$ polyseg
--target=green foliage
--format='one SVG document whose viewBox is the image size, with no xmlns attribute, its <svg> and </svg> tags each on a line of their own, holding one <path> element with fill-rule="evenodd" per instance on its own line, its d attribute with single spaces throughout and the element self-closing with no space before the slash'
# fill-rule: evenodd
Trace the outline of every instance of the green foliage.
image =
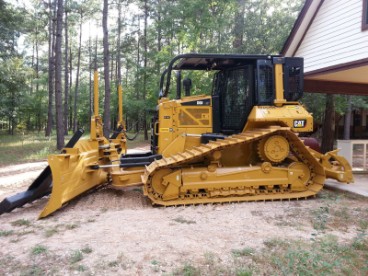
<svg viewBox="0 0 368 276">
<path fill-rule="evenodd" d="M 85 247 L 81 249 L 81 252 L 87 254 L 88 254 L 92 253 L 93 249 L 88 245 L 85 246 Z"/>
<path fill-rule="evenodd" d="M 233 256 L 237 257 L 246 256 L 250 256 L 255 254 L 255 250 L 253 248 L 247 247 L 246 248 L 240 249 L 236 249 L 232 250 L 232 252 Z"/>
<path fill-rule="evenodd" d="M 247 268 L 238 268 L 236 271 L 236 276 L 251 276 L 253 275 L 253 271 L 251 269 Z"/>
<path fill-rule="evenodd" d="M 33 265 L 29 267 L 22 271 L 21 271 L 19 275 L 24 276 L 30 276 L 28 275 L 36 276 L 40 276 L 45 275 L 45 271 L 43 269 L 36 265 Z"/>
<path fill-rule="evenodd" d="M 10 225 L 15 226 L 27 226 L 27 227 L 31 225 L 31 222 L 27 219 L 19 219 L 10 223 L 12 224 Z"/>
<path fill-rule="evenodd" d="M 193 276 L 196 276 L 201 275 L 199 268 L 196 267 L 188 263 L 186 263 L 183 266 L 175 271 L 174 271 L 173 275 Z"/>
<path fill-rule="evenodd" d="M 82 260 L 83 259 L 83 255 L 82 251 L 78 250 L 76 250 L 72 252 L 69 259 L 71 264 L 74 264 Z"/>
<path fill-rule="evenodd" d="M 324 115 L 326 104 L 326 94 L 310 93 L 305 93 L 301 101 L 304 105 L 305 104 L 309 112 L 313 113 L 313 117 L 315 124 L 319 125 L 323 124 Z M 348 96 L 344 95 L 334 95 L 335 103 L 335 110 L 338 115 L 340 115 L 340 118 L 345 114 L 347 109 L 349 100 L 348 101 Z M 352 111 L 357 110 L 361 108 L 368 109 L 368 96 L 350 96 L 351 98 Z"/>
<path fill-rule="evenodd" d="M 20 35 L 24 28 L 24 21 L 25 17 L 24 16 L 27 12 L 21 8 L 15 8 L 10 4 L 4 1 L 5 0 L 0 0 L 0 60 L 8 58 L 16 53 L 15 48 L 17 44 L 17 39 Z"/>
<path fill-rule="evenodd" d="M 44 234 L 46 238 L 50 237 L 59 232 L 57 228 L 55 227 L 50 228 L 46 229 Z"/>
<path fill-rule="evenodd" d="M 20 122 L 25 112 L 24 107 L 26 98 L 22 97 L 26 90 L 26 80 L 29 76 L 29 69 L 25 67 L 23 59 L 17 57 L 8 58 L 5 62 L 0 59 L 0 95 L 1 93 L 0 102 L 0 120 L 8 122 L 10 126 L 11 133 L 15 132 L 16 122 Z"/>
<path fill-rule="evenodd" d="M 36 246 L 32 248 L 31 253 L 33 255 L 38 255 L 47 253 L 48 250 L 45 246 L 41 245 L 36 245 Z"/>
<path fill-rule="evenodd" d="M 330 235 L 326 235 L 309 245 L 303 242 L 289 242 L 289 247 L 277 247 L 273 249 L 271 259 L 273 265 L 275 270 L 280 272 L 284 275 L 317 275 L 345 274 L 348 270 L 350 275 L 364 273 L 364 263 L 368 252 L 366 247 L 367 243 L 367 239 L 360 239 L 358 247 L 354 247 L 354 243 L 351 245 L 340 244 L 336 236 Z M 265 252 L 264 259 L 270 254 Z M 363 243 L 364 246 L 360 247 Z"/>
<path fill-rule="evenodd" d="M 326 225 L 328 221 L 329 217 L 329 207 L 325 206 L 323 206 L 319 208 L 312 211 L 313 216 L 312 219 L 313 228 L 317 230 L 321 230 L 322 231 L 326 229 Z"/>
<path fill-rule="evenodd" d="M 0 230 L 0 237 L 6 237 L 14 234 L 14 231 L 12 230 Z"/>
</svg>

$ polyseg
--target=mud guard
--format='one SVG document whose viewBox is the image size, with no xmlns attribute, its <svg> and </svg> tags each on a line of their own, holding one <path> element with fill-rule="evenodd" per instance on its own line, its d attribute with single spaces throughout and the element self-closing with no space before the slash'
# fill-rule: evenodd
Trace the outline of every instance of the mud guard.
<svg viewBox="0 0 368 276">
<path fill-rule="evenodd" d="M 28 188 L 27 190 L 6 198 L 0 203 L 0 215 L 7 212 L 10 212 L 16 208 L 22 207 L 24 205 L 42 197 L 50 194 L 52 189 L 52 179 L 51 170 L 50 166 L 47 166 Z M 84 133 L 84 129 L 79 129 L 72 137 L 69 141 L 65 147 L 68 148 L 73 148 L 78 141 Z"/>
</svg>

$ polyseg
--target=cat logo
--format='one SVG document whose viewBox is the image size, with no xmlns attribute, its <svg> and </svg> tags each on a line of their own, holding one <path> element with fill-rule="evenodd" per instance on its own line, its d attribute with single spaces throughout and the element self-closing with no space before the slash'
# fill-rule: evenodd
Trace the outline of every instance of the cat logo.
<svg viewBox="0 0 368 276">
<path fill-rule="evenodd" d="M 304 128 L 306 125 L 306 120 L 304 119 L 300 120 L 294 120 L 293 123 L 293 127 L 296 128 Z"/>
</svg>

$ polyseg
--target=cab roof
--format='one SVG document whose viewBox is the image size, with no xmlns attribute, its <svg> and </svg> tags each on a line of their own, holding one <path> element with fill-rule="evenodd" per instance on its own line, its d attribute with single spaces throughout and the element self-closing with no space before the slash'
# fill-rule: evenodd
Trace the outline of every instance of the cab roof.
<svg viewBox="0 0 368 276">
<path fill-rule="evenodd" d="M 253 55 L 231 54 L 202 54 L 193 53 L 189 54 L 185 54 L 176 56 L 171 62 L 168 69 L 175 70 L 223 70 L 240 66 L 245 64 L 254 62 L 256 60 L 263 59 L 271 59 L 276 56 L 266 55 Z"/>
</svg>

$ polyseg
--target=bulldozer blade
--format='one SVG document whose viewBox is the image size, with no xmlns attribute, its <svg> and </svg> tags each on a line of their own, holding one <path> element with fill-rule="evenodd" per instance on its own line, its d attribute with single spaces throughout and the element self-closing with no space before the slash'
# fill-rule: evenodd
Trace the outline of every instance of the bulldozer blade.
<svg viewBox="0 0 368 276">
<path fill-rule="evenodd" d="M 16 208 L 22 207 L 24 205 L 31 202 L 44 196 L 49 195 L 52 189 L 52 178 L 50 166 L 47 166 L 28 188 L 27 190 L 6 198 L 0 203 L 0 215 L 7 212 L 10 212 Z M 78 141 L 85 131 L 83 129 L 79 129 L 72 137 L 68 143 L 67 142 L 66 148 L 72 148 Z"/>
<path fill-rule="evenodd" d="M 108 182 L 107 172 L 100 170 L 95 170 L 91 168 L 91 164 L 96 164 L 99 160 L 98 141 L 81 140 L 74 149 L 67 150 L 65 154 L 51 155 L 48 158 L 48 162 L 51 168 L 53 183 L 51 195 L 47 204 L 39 216 L 39 218 L 45 217 L 62 207 L 63 205 L 79 195 L 95 187 Z"/>
</svg>

